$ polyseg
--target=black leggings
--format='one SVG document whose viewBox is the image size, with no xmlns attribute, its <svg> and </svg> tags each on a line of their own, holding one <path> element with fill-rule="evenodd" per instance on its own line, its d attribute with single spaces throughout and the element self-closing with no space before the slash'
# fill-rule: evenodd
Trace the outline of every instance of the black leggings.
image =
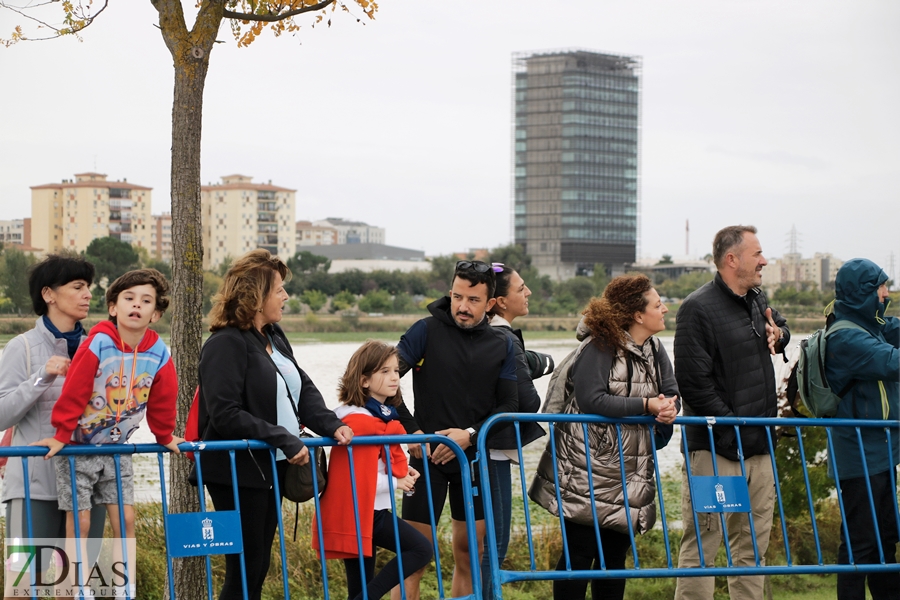
<svg viewBox="0 0 900 600">
<path fill-rule="evenodd" d="M 277 526 L 278 512 L 280 508 L 280 500 L 276 503 L 273 490 L 238 487 L 238 491 L 248 592 L 246 597 L 250 600 L 259 600 L 265 579 L 270 565 L 271 551 Z M 241 579 L 240 554 L 227 554 L 225 558 L 225 576 L 223 586 L 219 595 L 219 600 L 239 600 L 243 598 Z M 235 510 L 232 485 L 204 484 L 217 511 Z M 276 462 L 280 480 L 283 481 L 287 460 Z"/>
<path fill-rule="evenodd" d="M 373 547 L 372 556 L 363 559 L 365 573 L 366 589 L 368 600 L 378 600 L 401 582 L 398 564 L 396 556 L 388 562 L 376 576 L 374 575 L 375 561 L 375 548 L 384 548 L 396 553 L 394 522 L 392 513 L 388 510 L 377 510 L 374 514 L 372 537 Z M 398 518 L 397 522 L 404 575 L 409 576 L 430 563 L 433 553 L 432 546 L 428 539 L 406 522 Z M 348 597 L 354 600 L 362 599 L 363 581 L 361 577 L 360 560 L 357 558 L 343 560 L 347 577 Z"/>
<path fill-rule="evenodd" d="M 572 570 L 600 570 L 600 556 L 596 541 L 595 526 L 583 526 L 565 519 L 565 530 Z M 630 536 L 608 529 L 600 528 L 600 535 L 605 566 L 607 570 L 624 570 L 627 552 L 631 546 Z M 621 600 L 624 595 L 626 579 L 590 579 L 592 600 Z M 588 580 L 554 580 L 553 585 L 553 595 L 555 600 L 569 600 L 585 598 Z M 556 571 L 566 571 L 565 554 L 561 554 Z"/>
</svg>

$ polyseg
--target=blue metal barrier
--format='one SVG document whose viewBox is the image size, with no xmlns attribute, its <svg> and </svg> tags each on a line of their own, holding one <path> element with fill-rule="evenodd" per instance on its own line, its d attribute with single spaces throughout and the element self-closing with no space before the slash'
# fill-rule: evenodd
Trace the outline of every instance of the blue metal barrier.
<svg viewBox="0 0 900 600">
<path fill-rule="evenodd" d="M 500 423 L 511 422 L 516 433 L 519 459 L 518 474 L 530 562 L 527 571 L 503 570 L 498 560 L 488 468 L 481 468 L 479 488 L 471 488 L 469 467 L 462 449 L 446 437 L 436 435 L 356 437 L 348 450 L 348 458 L 353 461 L 353 447 L 364 445 L 383 445 L 390 470 L 389 444 L 444 444 L 452 449 L 462 469 L 473 593 L 465 598 L 481 599 L 478 557 L 479 551 L 475 530 L 474 505 L 479 494 L 485 507 L 486 547 L 492 575 L 494 598 L 502 598 L 502 586 L 511 582 L 544 580 L 614 578 L 690 577 L 732 575 L 778 575 L 839 573 L 844 572 L 871 573 L 900 571 L 900 565 L 889 562 L 877 531 L 880 562 L 876 564 L 856 564 L 851 550 L 848 564 L 825 563 L 816 514 L 816 499 L 811 496 L 809 474 L 805 468 L 807 456 L 802 431 L 808 428 L 825 428 L 829 452 L 832 447 L 832 430 L 837 427 L 850 428 L 855 432 L 860 452 L 863 457 L 862 431 L 874 428 L 885 430 L 889 440 L 900 434 L 900 422 L 823 419 L 677 418 L 676 424 L 706 427 L 710 437 L 715 427 L 733 427 L 736 433 L 743 427 L 761 427 L 765 430 L 776 487 L 776 515 L 780 518 L 784 552 L 784 565 L 764 565 L 754 536 L 754 565 L 737 567 L 733 561 L 722 514 L 726 560 L 724 566 L 707 565 L 700 551 L 701 568 L 677 568 L 669 542 L 670 524 L 667 518 L 656 445 L 652 442 L 658 506 L 665 549 L 665 566 L 641 565 L 635 543 L 636 533 L 629 520 L 628 532 L 632 545 L 633 569 L 608 569 L 601 553 L 599 570 L 572 571 L 563 519 L 559 517 L 565 571 L 539 571 L 536 566 L 532 508 L 528 500 L 527 491 L 531 474 L 526 472 L 519 425 L 524 422 L 548 422 L 550 429 L 549 444 L 555 465 L 556 451 L 555 423 L 579 423 L 586 441 L 588 426 L 606 423 L 615 427 L 619 453 L 622 445 L 621 425 L 639 423 L 651 428 L 654 422 L 650 417 L 613 419 L 592 415 L 557 415 L 505 414 L 493 417 L 484 424 L 478 439 L 478 461 L 489 457 L 486 445 L 490 430 Z M 209 527 L 226 534 L 240 532 L 239 501 L 235 496 L 236 510 L 230 514 L 206 510 L 206 499 L 202 485 L 197 488 L 202 512 L 191 515 L 168 514 L 163 455 L 166 449 L 154 444 L 111 446 L 67 446 L 60 454 L 64 456 L 107 454 L 115 455 L 149 453 L 157 455 L 167 548 L 170 592 L 174 599 L 171 572 L 174 558 L 192 555 L 206 556 L 206 592 L 211 598 L 214 586 L 209 554 L 242 552 L 240 545 L 199 548 L 178 548 L 180 531 L 203 531 L 205 520 L 210 519 Z M 798 563 L 793 554 L 782 500 L 783 490 L 774 456 L 776 429 L 793 432 L 796 446 L 803 468 L 806 502 L 817 557 L 814 563 Z M 184 443 L 182 451 L 205 452 L 229 452 L 232 470 L 232 485 L 236 484 L 234 452 L 249 449 L 269 449 L 274 468 L 274 449 L 257 441 Z M 431 482 L 427 469 L 423 474 L 427 488 L 440 598 L 446 597 L 438 548 L 438 526 L 434 518 L 435 508 L 431 503 Z M 28 457 L 43 456 L 47 449 L 38 447 L 0 448 L 0 456 L 22 457 L 25 480 L 25 495 L 29 497 Z M 283 523 L 279 514 L 278 529 L 281 552 L 280 558 L 285 597 L 289 597 Z M 838 485 L 835 496 L 840 511 L 845 539 L 849 539 L 842 493 Z M 320 558 L 326 600 L 334 596 L 329 585 L 325 558 Z M 313 438 L 304 440 L 310 449 L 336 444 L 332 439 Z M 351 487 L 354 499 L 354 518 L 359 528 L 359 509 L 356 499 L 356 480 L 351 468 Z M 32 518 L 29 503 L 25 501 L 28 536 L 32 535 Z M 324 556 L 321 519 L 317 518 L 320 556 Z M 395 541 L 399 544 L 399 534 L 396 526 L 397 504 L 392 499 Z M 875 508 L 872 490 L 868 487 L 868 506 L 874 514 Z M 124 508 L 119 504 L 119 522 L 124 532 Z M 116 459 L 117 485 L 121 496 L 121 473 Z M 593 513 L 597 540 L 600 536 L 595 506 Z M 893 502 L 895 514 L 900 517 L 897 499 L 894 494 Z M 891 470 L 891 485 L 896 489 L 896 474 Z M 314 503 L 318 516 L 320 505 L 317 493 Z M 557 479 L 557 506 L 562 502 Z M 687 464 L 688 481 L 696 484 Z M 619 464 L 623 480 L 626 475 L 625 465 Z M 752 513 L 748 513 L 750 526 L 754 527 Z M 588 461 L 588 481 L 593 481 Z M 202 483 L 202 470 L 198 469 L 198 480 Z M 713 453 L 713 472 L 718 473 Z M 696 519 L 687 526 L 699 527 Z M 273 493 L 280 497 L 276 482 Z M 360 540 L 360 569 L 363 554 Z M 690 494 L 699 493 L 691 485 Z M 401 585 L 401 594 L 405 599 L 405 589 Z M 398 567 L 403 574 L 402 558 Z M 739 460 L 743 472 L 745 461 Z"/>
<path fill-rule="evenodd" d="M 203 555 L 206 559 L 206 598 L 213 598 L 214 588 L 210 554 L 240 554 L 244 598 L 247 598 L 246 571 L 241 537 L 240 512 L 235 465 L 235 451 L 268 448 L 273 471 L 275 467 L 275 449 L 260 441 L 187 442 L 179 446 L 183 452 L 229 452 L 235 507 L 235 511 L 207 511 L 200 461 L 196 462 L 200 513 L 169 514 L 163 456 L 168 450 L 156 444 L 136 444 L 89 446 L 68 445 L 58 455 L 69 456 L 70 476 L 74 479 L 74 457 L 81 455 L 114 455 L 118 496 L 120 531 L 125 532 L 125 520 L 122 499 L 120 456 L 124 454 L 156 454 L 159 468 L 161 501 L 166 542 L 168 576 L 170 597 L 176 599 L 172 575 L 173 559 L 182 557 Z M 477 490 L 472 487 L 469 467 L 465 452 L 449 437 L 431 435 L 357 436 L 348 449 L 349 460 L 353 463 L 353 447 L 367 445 L 384 446 L 388 472 L 391 468 L 389 444 L 419 444 L 423 451 L 426 443 L 447 445 L 460 463 L 465 503 L 465 512 L 473 593 L 462 598 L 481 599 L 477 537 L 475 528 L 474 505 Z M 25 484 L 26 530 L 29 537 L 33 536 L 27 457 L 43 457 L 47 451 L 46 447 L 0 447 L 0 456 L 21 457 Z M 431 482 L 427 468 L 424 473 L 431 517 L 430 522 L 440 598 L 446 597 L 442 578 L 438 545 L 438 524 L 434 519 L 435 509 L 431 501 Z M 315 491 L 314 504 L 316 509 L 321 572 L 324 585 L 324 599 L 331 599 L 322 534 L 318 482 L 313 478 Z M 362 542 L 359 530 L 359 508 L 356 493 L 355 469 L 351 468 L 351 485 L 363 583 L 363 598 L 367 599 Z M 279 510 L 277 526 L 284 596 L 290 597 L 282 518 Z M 304 438 L 304 442 L 311 452 L 317 447 L 337 445 L 332 438 Z M 393 479 L 390 479 L 395 540 L 399 549 L 398 516 Z M 276 498 L 281 498 L 277 478 L 272 489 Z M 79 521 L 75 519 L 75 536 L 80 537 Z M 402 559 L 398 556 L 398 572 L 404 573 Z M 73 495 L 74 513 L 78 514 L 77 497 Z M 201 597 L 201 590 L 197 590 L 190 600 Z M 406 598 L 405 587 L 400 585 L 401 597 Z M 123 556 L 128 563 L 127 550 L 123 544 Z"/>
<path fill-rule="evenodd" d="M 532 517 L 527 493 L 529 482 L 526 477 L 519 424 L 527 422 L 549 423 L 548 443 L 553 465 L 557 464 L 555 423 L 581 423 L 586 454 L 589 458 L 588 426 L 598 424 L 615 426 L 619 457 L 622 452 L 622 424 L 643 424 L 651 429 L 655 421 L 651 416 L 615 419 L 592 415 L 566 414 L 501 414 L 488 419 L 479 432 L 477 461 L 489 456 L 488 442 L 490 430 L 499 424 L 512 423 L 517 439 L 520 489 L 530 561 L 528 571 L 505 570 L 499 565 L 488 468 L 480 469 L 482 495 L 485 508 L 486 534 L 485 550 L 489 559 L 493 582 L 492 597 L 502 599 L 502 584 L 521 581 L 622 578 L 692 577 L 711 576 L 898 572 L 900 565 L 887 560 L 876 528 L 880 560 L 880 564 L 856 564 L 850 552 L 849 564 L 825 564 L 816 519 L 816 499 L 812 497 L 802 430 L 809 428 L 826 428 L 828 453 L 832 456 L 832 429 L 837 428 L 852 428 L 855 432 L 864 467 L 866 463 L 861 431 L 874 428 L 885 430 L 888 439 L 887 450 L 890 459 L 892 436 L 900 435 L 900 422 L 826 419 L 783 418 L 775 419 L 678 417 L 676 424 L 706 427 L 712 444 L 714 427 L 734 428 L 736 435 L 744 427 L 761 427 L 765 430 L 776 488 L 776 513 L 781 523 L 786 565 L 765 565 L 757 546 L 752 513 L 749 506 L 739 507 L 739 512 L 747 512 L 753 540 L 754 565 L 734 566 L 723 512 L 721 518 L 727 566 L 705 565 L 703 550 L 699 548 L 701 568 L 676 568 L 669 542 L 670 524 L 667 520 L 655 440 L 650 429 L 656 482 L 658 513 L 662 516 L 656 526 L 662 529 L 665 546 L 665 567 L 642 566 L 639 560 L 631 518 L 627 519 L 634 567 L 630 569 L 607 569 L 600 541 L 596 504 L 592 503 L 593 520 L 599 553 L 600 570 L 572 570 L 562 511 L 559 520 L 566 570 L 540 572 L 536 567 Z M 807 504 L 817 552 L 817 564 L 797 564 L 792 556 L 782 497 L 782 489 L 774 454 L 776 429 L 791 431 L 795 437 L 803 471 Z M 843 524 L 844 538 L 850 543 L 840 485 L 836 485 L 836 495 Z M 697 476 L 692 478 L 689 463 L 686 468 L 692 500 L 700 488 Z M 624 502 L 628 504 L 625 465 L 620 461 Z M 557 507 L 562 506 L 558 475 L 554 467 L 554 479 Z M 893 496 L 894 511 L 900 536 L 900 510 L 895 492 Z M 699 547 L 699 524 L 696 519 L 698 501 L 693 501 L 695 522 L 682 525 L 696 527 Z M 737 435 L 741 473 L 746 474 L 740 442 L 742 436 Z M 594 496 L 591 462 L 587 460 L 587 478 Z M 874 498 L 867 480 L 869 508 L 875 514 Z M 891 488 L 896 490 L 895 469 L 890 469 Z M 716 454 L 712 453 L 714 476 L 718 476 Z M 682 435 L 683 453 L 687 448 L 686 437 Z M 722 479 L 743 480 L 742 476 Z"/>
</svg>

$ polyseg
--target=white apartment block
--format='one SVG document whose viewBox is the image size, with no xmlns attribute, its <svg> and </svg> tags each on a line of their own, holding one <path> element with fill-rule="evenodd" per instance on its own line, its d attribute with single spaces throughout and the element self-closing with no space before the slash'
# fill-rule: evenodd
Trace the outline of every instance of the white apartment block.
<svg viewBox="0 0 900 600">
<path fill-rule="evenodd" d="M 837 272 L 844 262 L 829 253 L 815 253 L 812 258 L 804 258 L 798 253 L 789 253 L 781 258 L 770 259 L 767 266 L 762 269 L 762 286 L 766 288 L 775 288 L 785 283 L 810 283 L 820 290 L 833 286 Z"/>
<path fill-rule="evenodd" d="M 0 220 L 0 242 L 6 245 L 13 244 L 22 246 L 25 242 L 25 219 L 14 219 L 12 220 Z"/>
<path fill-rule="evenodd" d="M 295 254 L 295 230 L 296 190 L 275 186 L 270 183 L 253 183 L 252 177 L 241 175 L 222 176 L 222 184 L 201 186 L 201 215 L 204 247 L 203 268 L 208 270 L 218 267 L 227 258 L 236 258 L 255 248 L 264 248 L 286 260 Z"/>
<path fill-rule="evenodd" d="M 309 221 L 301 221 L 296 222 L 295 238 L 296 248 L 296 252 L 300 252 L 304 246 L 311 246 L 334 245 L 338 243 L 338 231 L 333 227 L 314 225 Z"/>
<path fill-rule="evenodd" d="M 45 254 L 66 250 L 83 252 L 93 239 L 110 236 L 139 247 L 149 248 L 151 231 L 151 194 L 152 188 L 128 183 L 126 179 L 119 181 L 107 181 L 107 175 L 96 173 L 75 174 L 75 179 L 32 187 L 32 246 L 43 249 Z"/>
<path fill-rule="evenodd" d="M 173 255 L 172 244 L 172 218 L 170 213 L 165 212 L 160 215 L 151 215 L 152 223 L 150 247 L 150 253 L 154 258 L 171 264 Z"/>
<path fill-rule="evenodd" d="M 336 229 L 338 233 L 338 239 L 337 244 L 341 245 L 346 244 L 357 244 L 361 243 L 378 244 L 385 244 L 385 228 L 370 226 L 366 223 L 351 221 L 340 218 L 329 217 L 329 218 L 312 222 L 314 226 L 330 227 Z"/>
</svg>

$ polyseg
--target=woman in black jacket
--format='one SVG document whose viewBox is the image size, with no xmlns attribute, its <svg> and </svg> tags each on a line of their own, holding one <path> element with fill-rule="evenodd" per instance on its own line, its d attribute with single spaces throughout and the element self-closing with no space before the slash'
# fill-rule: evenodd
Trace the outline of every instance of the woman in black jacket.
<svg viewBox="0 0 900 600">
<path fill-rule="evenodd" d="M 521 330 L 511 328 L 514 318 L 527 315 L 529 311 L 528 302 L 531 292 L 520 275 L 514 270 L 499 263 L 493 263 L 496 276 L 496 286 L 493 306 L 490 310 L 490 325 L 502 331 L 512 340 L 516 352 L 518 412 L 537 413 L 542 402 L 532 380 L 553 372 L 554 362 L 550 355 L 525 350 Z M 518 441 L 514 427 L 506 427 L 489 437 L 487 444 L 489 451 L 488 463 L 491 485 L 492 512 L 496 534 L 499 563 L 504 561 L 509 541 L 511 518 L 511 490 L 512 486 L 511 463 L 518 463 Z M 538 423 L 520 423 L 520 440 L 523 447 L 546 434 Z M 487 538 L 485 538 L 485 552 L 482 559 L 482 588 L 485 599 L 493 598 L 491 587 L 492 582 L 487 547 Z"/>
<path fill-rule="evenodd" d="M 276 473 L 272 474 L 270 454 L 268 450 L 240 451 L 235 453 L 248 598 L 259 599 L 269 565 L 280 503 L 273 493 L 273 479 L 277 475 L 281 481 L 288 463 L 302 465 L 309 461 L 309 452 L 299 437 L 302 427 L 308 427 L 320 435 L 333 437 L 342 445 L 348 444 L 354 433 L 325 406 L 322 395 L 293 358 L 291 347 L 277 322 L 281 320 L 283 305 L 288 297 L 282 284 L 291 274 L 282 260 L 259 248 L 239 258 L 228 271 L 210 316 L 210 329 L 213 333 L 202 348 L 200 362 L 199 430 L 204 441 L 250 439 L 267 442 L 276 448 Z M 234 510 L 234 496 L 228 452 L 200 452 L 203 479 L 216 510 Z M 226 573 L 219 599 L 243 598 L 239 554 L 226 555 Z"/>
</svg>

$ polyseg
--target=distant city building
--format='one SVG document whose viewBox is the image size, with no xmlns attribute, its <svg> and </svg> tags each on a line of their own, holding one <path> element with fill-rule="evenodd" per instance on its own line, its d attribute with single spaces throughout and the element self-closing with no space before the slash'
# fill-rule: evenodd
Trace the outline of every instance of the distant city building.
<svg viewBox="0 0 900 600">
<path fill-rule="evenodd" d="M 639 224 L 639 168 L 641 57 L 617 55 L 581 50 L 557 50 L 541 52 L 519 53 L 513 55 L 514 115 L 513 239 L 523 246 L 540 272 L 558 280 L 592 272 L 595 264 L 601 264 L 611 273 L 623 272 L 625 264 L 634 262 L 637 252 Z"/>
<path fill-rule="evenodd" d="M 75 179 L 55 183 L 32 186 L 31 235 L 32 244 L 47 254 L 64 250 L 83 252 L 93 239 L 110 236 L 139 247 L 149 248 L 151 229 L 151 188 L 122 181 L 107 181 L 107 175 L 96 173 L 75 174 Z"/>
<path fill-rule="evenodd" d="M 201 186 L 201 214 L 204 248 L 203 269 L 217 268 L 227 257 L 236 258 L 255 248 L 264 248 L 286 260 L 295 253 L 295 213 L 296 207 L 295 190 L 264 183 L 253 183 L 252 177 L 240 175 L 223 176 L 221 184 Z"/>
<path fill-rule="evenodd" d="M 171 233 L 172 225 L 171 213 L 165 212 L 160 215 L 152 215 L 151 244 L 150 254 L 156 259 L 171 264 L 173 255 L 172 248 L 172 237 Z"/>
<path fill-rule="evenodd" d="M 305 248 L 316 255 L 331 259 L 330 273 L 338 273 L 355 269 L 366 272 L 380 270 L 408 272 L 431 269 L 431 263 L 425 260 L 425 255 L 423 251 L 370 243 L 321 246 L 313 249 Z"/>
<path fill-rule="evenodd" d="M 346 220 L 341 218 L 329 217 L 326 219 L 315 221 L 311 224 L 317 226 L 334 228 L 337 232 L 337 244 L 341 245 L 348 244 L 385 244 L 385 228 L 371 226 L 365 223 Z"/>
<path fill-rule="evenodd" d="M 333 227 L 328 226 L 314 225 L 311 221 L 296 221 L 295 239 L 297 252 L 301 251 L 305 246 L 311 246 L 334 245 L 338 243 L 338 231 Z"/>
<path fill-rule="evenodd" d="M 768 264 L 762 271 L 762 287 L 774 289 L 784 284 L 794 284 L 798 286 L 805 283 L 813 286 L 820 291 L 833 289 L 837 272 L 843 264 L 842 260 L 835 257 L 829 253 L 815 253 L 812 258 L 803 259 L 800 253 L 787 253 L 781 258 L 769 259 Z"/>
<path fill-rule="evenodd" d="M 665 264 L 660 264 L 659 259 L 640 260 L 632 264 L 628 265 L 626 270 L 643 272 L 655 282 L 661 282 L 665 280 L 673 280 L 677 279 L 683 275 L 696 272 L 715 272 L 715 265 L 711 262 L 700 260 L 681 259 L 677 258 Z"/>
<path fill-rule="evenodd" d="M 15 219 L 11 220 L 0 220 L 0 242 L 6 245 L 12 244 L 21 245 L 25 244 L 25 219 Z"/>
</svg>

